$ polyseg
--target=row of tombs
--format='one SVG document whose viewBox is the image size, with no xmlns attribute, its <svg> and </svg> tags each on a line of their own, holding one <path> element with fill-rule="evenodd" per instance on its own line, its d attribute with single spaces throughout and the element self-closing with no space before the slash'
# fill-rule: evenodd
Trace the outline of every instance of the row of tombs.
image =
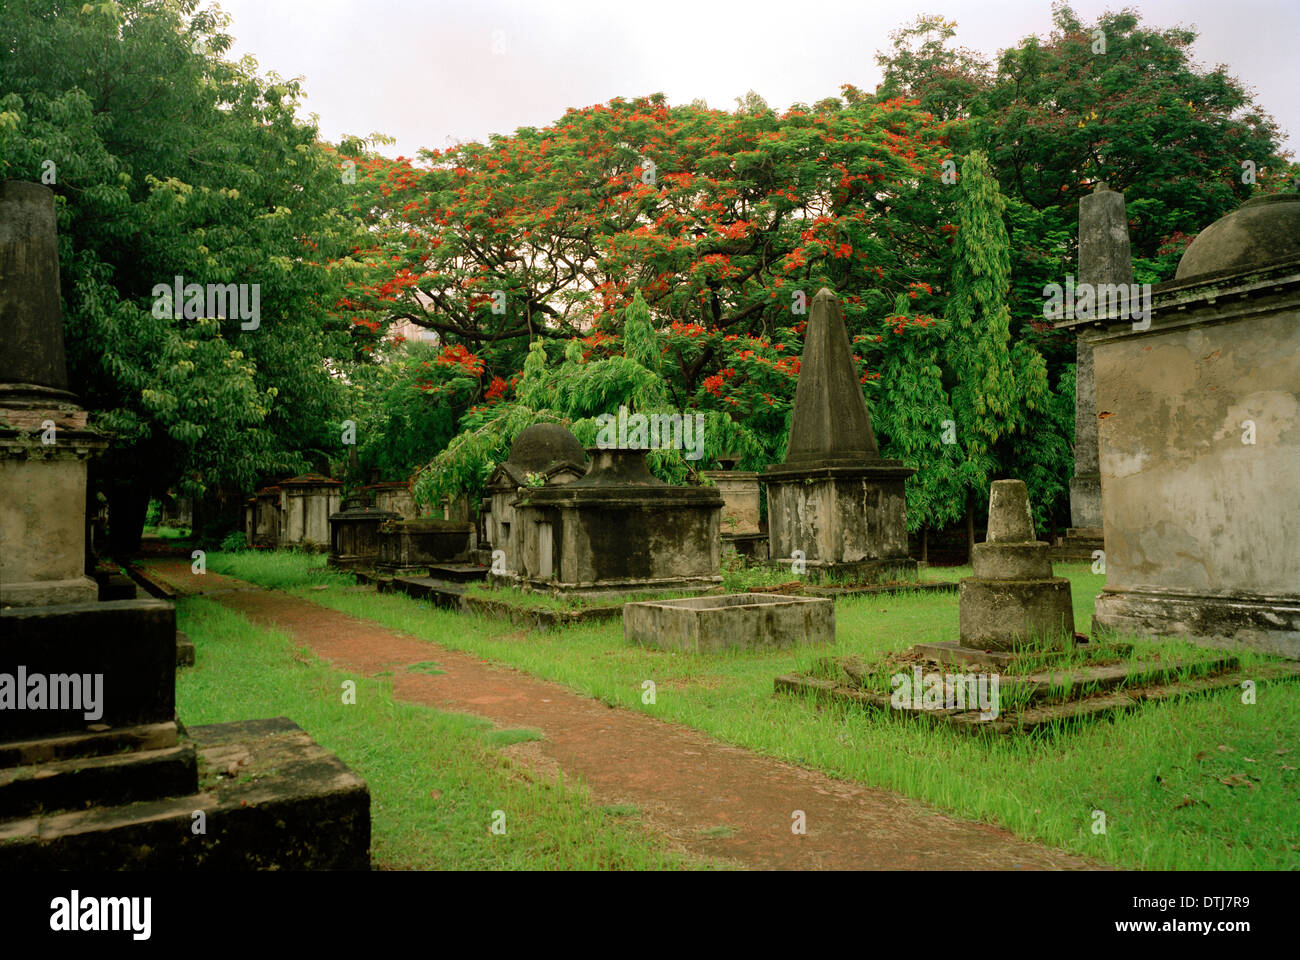
<svg viewBox="0 0 1300 960">
<path fill-rule="evenodd" d="M 1081 421 L 1072 499 L 1100 518 L 1079 526 L 1104 543 L 1106 584 L 1095 605 L 1094 632 L 1187 638 L 1207 646 L 1238 647 L 1300 660 L 1300 195 L 1257 197 L 1206 229 L 1186 251 L 1174 280 L 1157 287 L 1143 323 L 1117 308 L 1061 323 L 1080 334 Z M 341 567 L 374 567 L 383 577 L 423 573 L 551 592 L 618 595 L 717 589 L 722 552 L 730 547 L 813 580 L 884 584 L 916 578 L 916 564 L 908 556 L 904 484 L 914 470 L 880 456 L 838 300 L 823 289 L 810 309 L 786 459 L 762 472 L 714 471 L 714 485 L 673 486 L 656 479 L 645 466 L 645 450 L 583 448 L 563 425 L 542 423 L 523 430 L 488 482 L 479 525 L 466 520 L 403 520 L 379 504 L 355 500 L 330 517 L 334 562 Z M 1102 185 L 1081 211 L 1080 272 L 1099 281 L 1131 279 L 1122 197 Z M 768 533 L 757 532 L 760 477 L 767 496 Z M 724 514 L 743 518 L 754 527 L 724 529 Z M 1097 489 L 1088 493 L 1083 482 L 1090 462 Z M 1103 215 L 1116 220 L 1101 231 L 1092 221 Z M 1048 561 L 1035 547 L 1035 569 Z"/>
<path fill-rule="evenodd" d="M 186 728 L 175 717 L 176 613 L 163 600 L 102 600 L 84 570 L 86 463 L 109 442 L 92 428 L 69 386 L 63 347 L 54 197 L 48 186 L 0 182 L 0 666 L 0 677 L 84 676 L 109 692 L 102 709 L 6 710 L 0 736 L 0 869 L 37 869 L 73 864 L 89 868 L 364 868 L 369 863 L 369 795 L 364 781 L 285 717 Z M 1107 313 L 1077 321 L 1090 363 L 1100 516 L 1108 576 L 1094 616 L 1094 631 L 1174 636 L 1300 658 L 1300 196 L 1256 198 L 1202 232 L 1184 254 L 1174 281 L 1157 288 L 1144 323 Z M 466 518 L 408 519 L 379 493 L 339 505 L 336 483 L 309 475 L 258 493 L 249 519 L 252 538 L 322 547 L 332 535 L 335 561 L 414 569 L 490 558 L 505 581 L 546 590 L 712 589 L 719 579 L 724 497 L 716 486 L 670 487 L 648 474 L 643 451 L 582 449 L 563 428 L 542 425 L 520 435 L 492 478 L 484 536 Z M 904 483 L 911 470 L 879 455 L 837 300 L 822 290 L 810 313 L 787 458 L 766 470 L 770 562 L 863 580 L 902 580 L 915 569 L 906 556 Z M 1063 653 L 1074 640 L 1070 593 L 1036 540 L 1023 483 L 1000 479 L 990 492 L 990 531 L 960 592 L 958 641 L 914 647 L 927 661 L 1009 669 L 1027 648 Z M 701 650 L 735 637 L 834 639 L 834 602 L 819 597 L 697 597 L 624 607 L 625 636 L 686 636 Z M 837 693 L 859 703 L 880 695 L 843 682 L 859 666 L 843 662 L 838 675 L 789 678 L 791 688 Z M 1023 673 L 1026 697 L 1058 686 L 1050 674 Z M 1134 665 L 1103 663 L 1097 676 L 1125 678 Z M 39 440 L 48 420 L 58 427 L 54 444 Z"/>
</svg>

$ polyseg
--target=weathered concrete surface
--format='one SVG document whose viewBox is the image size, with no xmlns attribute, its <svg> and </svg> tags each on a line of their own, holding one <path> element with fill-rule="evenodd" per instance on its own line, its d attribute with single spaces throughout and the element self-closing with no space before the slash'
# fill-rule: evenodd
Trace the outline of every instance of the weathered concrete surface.
<svg viewBox="0 0 1300 960">
<path fill-rule="evenodd" d="M 75 868 L 81 870 L 279 870 L 369 869 L 369 792 L 363 780 L 286 718 L 194 727 L 190 733 L 206 771 L 197 793 L 118 806 L 49 813 L 0 823 L 0 871 L 21 871 Z M 196 811 L 205 815 L 205 833 L 193 832 Z"/>
<path fill-rule="evenodd" d="M 586 593 L 712 588 L 721 582 L 720 516 L 724 500 L 714 487 L 671 486 L 658 480 L 646 469 L 643 450 L 592 449 L 588 450 L 593 464 L 585 477 L 560 486 L 532 488 L 515 503 L 515 525 L 511 532 L 522 582 L 531 588 Z"/>
<path fill-rule="evenodd" d="M 305 474 L 279 482 L 281 524 L 278 546 L 321 551 L 329 550 L 331 544 L 329 517 L 339 511 L 342 485 L 340 481 L 316 474 Z"/>
<path fill-rule="evenodd" d="M 1080 284 L 1132 284 L 1133 277 L 1126 208 L 1123 194 L 1109 189 L 1105 183 L 1100 183 L 1094 192 L 1080 199 L 1078 279 Z M 1099 472 L 1094 363 L 1091 344 L 1080 338 L 1076 350 L 1076 411 L 1075 468 L 1070 484 L 1071 521 L 1074 528 L 1093 528 L 1102 526 L 1102 497 Z"/>
<path fill-rule="evenodd" d="M 761 494 L 758 473 L 753 471 L 718 471 L 703 471 L 701 475 L 711 479 L 723 498 L 722 527 L 723 534 L 757 534 L 760 530 Z"/>
<path fill-rule="evenodd" d="M 624 636 L 627 642 L 706 654 L 730 648 L 776 647 L 781 648 L 812 643 L 832 643 L 834 639 L 834 600 L 771 594 L 744 593 L 624 604 L 623 611 Z"/>
<path fill-rule="evenodd" d="M 972 557 L 973 576 L 960 580 L 959 595 L 960 644 L 967 648 L 995 651 L 1010 651 L 1030 647 L 1051 649 L 1073 644 L 1074 630 L 1070 585 L 1067 579 L 1053 577 L 1048 544 L 1034 540 L 1033 521 L 1025 484 L 1018 480 L 1001 480 L 991 483 L 987 541 L 975 545 Z"/>
<path fill-rule="evenodd" d="M 1090 332 L 1096 356 L 1105 523 L 1107 584 L 1096 604 L 1095 630 L 1179 635 L 1214 646 L 1244 646 L 1300 659 L 1300 392 L 1300 261 L 1288 265 L 1225 278 L 1168 284 L 1154 298 L 1150 330 L 1134 331 L 1128 323 Z"/>
</svg>

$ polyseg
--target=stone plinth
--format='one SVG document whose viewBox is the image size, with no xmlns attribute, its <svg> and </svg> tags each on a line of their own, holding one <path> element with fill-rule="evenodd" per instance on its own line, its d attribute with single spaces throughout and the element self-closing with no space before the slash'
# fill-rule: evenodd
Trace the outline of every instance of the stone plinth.
<svg viewBox="0 0 1300 960">
<path fill-rule="evenodd" d="M 1184 254 L 1175 281 L 1155 289 L 1148 328 L 1136 329 L 1130 320 L 1105 318 L 1081 326 L 1095 357 L 1107 582 L 1095 605 L 1094 630 L 1100 633 L 1180 636 L 1206 645 L 1248 648 L 1300 659 L 1300 369 L 1300 196 L 1283 195 L 1252 200 L 1202 232 Z"/>
<path fill-rule="evenodd" d="M 519 565 L 517 580 L 531 589 L 599 593 L 712 588 L 721 582 L 719 528 L 723 499 L 714 487 L 670 486 L 651 475 L 645 465 L 645 450 L 588 449 L 593 466 L 583 478 L 560 486 L 528 488 L 515 503 L 515 525 L 511 532 Z"/>
<path fill-rule="evenodd" d="M 813 643 L 830 643 L 834 641 L 834 600 L 783 595 L 746 593 L 630 603 L 623 607 L 624 637 L 629 642 L 697 653 L 714 652 L 733 647 L 785 647 Z"/>
<path fill-rule="evenodd" d="M 818 470 L 803 468 L 789 472 L 771 468 L 765 473 L 768 501 L 769 552 L 772 563 L 790 570 L 796 560 L 802 561 L 810 575 L 820 574 L 875 581 L 916 577 L 917 564 L 908 557 L 904 481 L 915 471 L 895 461 L 880 460 L 877 465 L 855 468 L 825 467 Z"/>
<path fill-rule="evenodd" d="M 85 575 L 85 509 L 88 460 L 106 447 L 105 440 L 91 431 L 72 429 L 54 431 L 55 443 L 42 444 L 38 426 L 35 433 L 0 428 L 0 557 L 0 607 L 75 603 L 95 600 L 99 590 L 94 580 Z M 8 412 L 0 405 L 0 418 Z"/>
<path fill-rule="evenodd" d="M 1048 544 L 1034 540 L 1033 522 L 1025 485 L 1020 480 L 999 480 L 991 485 L 987 540 L 975 545 L 972 558 L 973 576 L 960 581 L 959 598 L 960 646 L 977 650 L 1008 651 L 1027 648 L 1058 649 L 1073 645 L 1074 631 L 1070 584 L 1067 579 L 1053 576 Z"/>
<path fill-rule="evenodd" d="M 46 186 L 15 181 L 0 182 L 0 606 L 31 606 L 95 601 L 99 588 L 86 574 L 86 496 L 88 460 L 107 446 L 100 436 L 87 428 L 87 415 L 69 391 L 63 341 L 54 195 Z"/>
<path fill-rule="evenodd" d="M 724 534 L 748 535 L 760 533 L 761 491 L 757 471 L 716 470 L 712 471 L 703 471 L 701 475 L 710 479 L 723 497 L 722 530 Z"/>
<path fill-rule="evenodd" d="M 379 525 L 377 532 L 378 554 L 376 569 L 388 574 L 427 573 L 429 566 L 435 564 L 465 562 L 469 551 L 475 549 L 475 529 L 473 523 L 438 520 L 389 520 Z"/>
<path fill-rule="evenodd" d="M 881 459 L 838 300 L 825 288 L 815 296 L 807 327 L 786 458 L 782 464 L 768 467 L 762 476 L 767 489 L 770 563 L 819 578 L 885 580 L 915 578 L 917 563 L 908 556 L 904 482 L 915 471 L 898 461 Z"/>
<path fill-rule="evenodd" d="M 278 546 L 319 551 L 329 550 L 330 545 L 329 517 L 339 510 L 342 482 L 317 474 L 303 474 L 280 483 L 280 534 Z"/>
<path fill-rule="evenodd" d="M 346 498 L 342 510 L 330 516 L 331 551 L 328 563 L 337 569 L 351 569 L 372 566 L 378 562 L 380 549 L 378 531 L 381 524 L 402 519 L 397 513 L 374 509 L 362 496 Z"/>
</svg>

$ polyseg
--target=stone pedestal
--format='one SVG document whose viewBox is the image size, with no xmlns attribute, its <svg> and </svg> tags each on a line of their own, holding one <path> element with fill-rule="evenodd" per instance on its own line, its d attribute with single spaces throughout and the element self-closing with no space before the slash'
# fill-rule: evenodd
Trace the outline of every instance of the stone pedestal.
<svg viewBox="0 0 1300 960">
<path fill-rule="evenodd" d="M 1041 649 L 1060 649 L 1073 645 L 1074 633 L 1071 593 L 1068 579 L 1053 576 L 1048 543 L 1034 540 L 1033 523 L 1025 485 L 1020 480 L 1000 480 L 991 485 L 987 540 L 974 546 L 972 561 L 974 576 L 960 580 L 959 597 L 960 646 L 977 650 L 1010 651 L 1031 647 Z"/>
<path fill-rule="evenodd" d="M 515 528 L 510 532 L 517 552 L 519 582 L 532 589 L 563 592 L 606 593 L 708 589 L 721 583 L 719 528 L 723 500 L 714 487 L 670 486 L 651 475 L 645 464 L 645 450 L 589 449 L 593 466 L 583 478 L 564 485 L 527 489 L 515 503 Z"/>
</svg>

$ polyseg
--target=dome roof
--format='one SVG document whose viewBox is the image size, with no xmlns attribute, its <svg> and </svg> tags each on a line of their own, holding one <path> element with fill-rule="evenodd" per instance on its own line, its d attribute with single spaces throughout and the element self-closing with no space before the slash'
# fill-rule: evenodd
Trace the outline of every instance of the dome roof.
<svg viewBox="0 0 1300 960">
<path fill-rule="evenodd" d="M 1201 231 L 1183 254 L 1176 272 L 1175 281 L 1184 281 L 1205 275 L 1231 272 L 1235 273 L 1289 259 L 1300 259 L 1300 193 L 1255 197 Z"/>
<path fill-rule="evenodd" d="M 518 434 L 511 446 L 507 462 L 513 466 L 530 471 L 541 471 L 559 460 L 579 464 L 585 463 L 586 455 L 582 446 L 569 430 L 557 423 L 540 423 L 528 427 Z"/>
</svg>

